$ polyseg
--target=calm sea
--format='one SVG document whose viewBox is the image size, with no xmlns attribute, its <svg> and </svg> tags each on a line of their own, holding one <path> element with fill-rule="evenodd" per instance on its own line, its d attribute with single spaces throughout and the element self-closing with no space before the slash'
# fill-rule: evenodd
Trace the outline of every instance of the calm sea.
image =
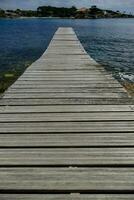
<svg viewBox="0 0 134 200">
<path fill-rule="evenodd" d="M 112 72 L 115 77 L 122 79 L 126 79 L 134 82 L 134 19 L 109 19 L 87 20 L 56 19 L 36 19 L 0 19 L 0 72 L 23 71 L 27 66 L 40 57 L 47 47 L 51 39 L 57 28 L 61 26 L 66 27 L 70 26 L 74 28 L 77 34 L 83 45 L 87 51 L 95 60 L 104 65 L 105 65 L 106 69 Z"/>
</svg>

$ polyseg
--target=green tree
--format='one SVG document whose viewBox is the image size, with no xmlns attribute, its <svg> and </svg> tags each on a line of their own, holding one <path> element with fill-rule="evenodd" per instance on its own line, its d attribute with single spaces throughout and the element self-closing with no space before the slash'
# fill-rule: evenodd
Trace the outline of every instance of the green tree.
<svg viewBox="0 0 134 200">
<path fill-rule="evenodd" d="M 0 10 L 0 17 L 5 17 L 5 11 L 1 9 Z"/>
</svg>

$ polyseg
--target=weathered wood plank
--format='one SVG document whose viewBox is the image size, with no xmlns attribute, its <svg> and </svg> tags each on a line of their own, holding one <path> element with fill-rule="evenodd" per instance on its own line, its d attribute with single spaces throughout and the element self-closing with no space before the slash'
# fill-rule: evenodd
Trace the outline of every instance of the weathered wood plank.
<svg viewBox="0 0 134 200">
<path fill-rule="evenodd" d="M 95 121 L 91 122 L 32 122 L 18 122 L 8 123 L 1 122 L 0 125 L 0 133 L 23 133 L 21 132 L 28 133 L 72 133 L 78 133 L 83 132 L 87 133 L 98 132 L 102 133 L 107 132 L 133 132 L 134 130 L 134 121 Z"/>
<path fill-rule="evenodd" d="M 35 98 L 35 99 L 38 98 L 45 98 L 43 99 L 48 98 L 79 98 L 77 99 L 82 98 L 112 98 L 110 99 L 117 98 L 127 98 L 127 94 L 126 94 L 123 92 L 114 93 L 114 92 L 109 93 L 111 92 L 95 93 L 97 92 L 84 93 L 84 96 L 83 93 L 55 93 L 57 92 L 51 93 L 23 93 L 25 94 L 17 93 L 8 93 L 7 91 L 3 97 L 3 99 L 10 98 L 15 98 L 13 99 L 20 98 L 25 99 L 25 98 L 27 99 L 32 98 L 30 99 Z"/>
<path fill-rule="evenodd" d="M 102 74 L 109 77 L 112 77 L 112 75 L 103 69 L 101 68 L 102 69 L 93 68 L 83 69 L 83 71 L 81 68 L 76 70 L 77 69 L 71 69 L 71 68 L 67 70 L 66 71 L 63 67 L 63 69 L 58 69 L 58 66 L 62 66 L 62 64 L 57 64 L 56 66 L 56 62 L 54 65 L 53 63 L 53 67 L 55 67 L 55 69 L 51 70 L 48 69 L 44 70 L 46 69 L 40 69 L 40 67 L 37 71 L 37 66 L 41 63 L 38 63 L 38 65 L 34 67 L 36 69 L 32 69 L 34 68 L 32 66 L 27 69 L 23 75 L 24 76 L 28 77 L 29 76 L 47 76 L 45 75 L 52 76 L 50 75 L 55 76 L 79 76 L 92 74 L 93 76 L 98 75 L 102 75 Z M 71 67 L 71 62 L 69 66 L 69 64 L 65 64 L 64 67 Z M 51 69 L 52 65 L 50 66 L 50 62 L 49 64 L 45 63 L 46 65 L 51 67 L 49 68 Z M 80 64 L 76 64 L 77 67 L 82 65 L 80 65 Z M 31 68 L 31 70 L 28 69 Z M 84 64 L 83 67 L 84 68 Z M 42 71 L 42 75 L 41 73 Z M 59 75 L 58 73 L 59 71 Z M 43 66 L 43 63 L 42 64 Z"/>
<path fill-rule="evenodd" d="M 86 81 L 99 80 L 97 81 L 101 80 L 100 81 L 102 80 L 107 82 L 109 80 L 113 80 L 112 77 L 108 77 L 108 75 L 105 79 L 104 77 L 100 75 L 95 75 L 97 76 L 83 77 L 85 76 L 81 77 L 64 77 L 66 76 L 56 77 L 51 76 L 47 77 L 37 77 L 39 76 L 33 77 L 25 77 L 27 78 L 23 77 L 19 78 L 19 81 L 63 81 L 61 80 L 66 81 L 78 81 L 78 80 L 82 81 Z"/>
<path fill-rule="evenodd" d="M 134 194 L 123 194 L 125 195 L 119 194 L 80 194 L 82 195 L 75 193 L 77 194 L 73 193 L 75 194 L 71 193 L 73 194 L 0 194 L 0 199 L 5 200 L 133 200 L 134 198 Z"/>
<path fill-rule="evenodd" d="M 51 71 L 43 71 L 42 75 L 41 72 L 34 73 L 30 72 L 32 73 L 25 73 L 20 77 L 27 78 L 32 77 L 30 78 L 41 77 L 43 78 L 48 77 L 80 77 L 78 78 L 83 77 L 103 77 L 104 75 L 105 74 L 106 77 L 111 77 L 112 79 L 112 76 L 111 75 L 106 73 L 103 74 L 101 71 L 95 71 L 94 69 L 94 72 L 90 70 L 90 75 L 88 74 L 89 72 L 81 73 L 80 74 L 79 69 L 76 74 L 75 74 L 73 70 L 70 72 L 71 71 L 67 71 L 67 73 L 64 72 L 63 74 L 60 70 L 58 75 L 58 71 L 55 72 Z M 86 69 L 85 71 L 87 71 Z"/>
<path fill-rule="evenodd" d="M 28 190 L 59 191 L 69 191 L 67 192 L 75 191 L 77 192 L 82 191 L 109 191 L 134 191 L 134 168 L 0 168 L 0 190 Z"/>
<path fill-rule="evenodd" d="M 34 89 L 32 88 L 37 89 L 37 88 L 40 89 L 69 89 L 67 90 L 71 89 L 80 88 L 80 89 L 85 88 L 92 89 L 92 88 L 97 89 L 101 88 L 99 89 L 111 88 L 111 89 L 115 88 L 113 89 L 117 88 L 121 88 L 123 87 L 117 84 L 109 84 L 105 85 L 105 83 L 93 83 L 87 84 L 89 83 L 85 84 L 79 84 L 81 83 L 72 85 L 70 84 L 71 85 L 67 84 L 61 85 L 62 84 L 57 85 L 59 84 L 54 84 L 46 85 L 45 83 L 43 84 L 27 84 L 29 85 L 25 84 L 21 85 L 22 84 L 17 84 L 17 81 L 16 83 L 12 85 L 9 89 L 18 89 L 19 92 L 19 89 Z"/>
<path fill-rule="evenodd" d="M 72 134 L 68 133 L 69 134 L 64 133 L 50 134 L 42 134 L 38 133 L 32 134 L 23 134 L 19 133 L 13 134 L 0 134 L 0 147 L 51 147 L 100 147 L 121 147 L 125 146 L 130 147 L 134 147 L 134 132 L 130 133 L 126 132 L 122 133 L 123 132 L 116 133 L 118 132 L 112 133 L 107 133 L 109 132 L 105 133 L 92 133 L 88 134 L 82 133 L 76 133 Z"/>
<path fill-rule="evenodd" d="M 26 76 L 22 77 L 17 80 L 20 81 L 29 81 L 27 80 L 32 81 L 32 80 L 35 81 L 50 80 L 55 81 L 53 80 L 58 81 L 62 81 L 60 80 L 67 81 L 67 80 L 74 81 L 72 80 L 76 81 L 81 80 L 79 81 L 85 80 L 85 81 L 89 80 L 89 81 L 97 79 L 95 80 L 100 81 L 98 80 L 103 81 L 101 80 L 106 81 L 107 84 L 108 80 L 112 80 L 114 79 L 110 76 L 106 75 L 105 79 L 103 76 L 105 75 L 97 74 L 95 74 L 91 76 L 84 76 L 86 75 L 79 76 L 81 75 L 73 76 L 68 76 L 70 75 L 66 76 L 63 75 L 59 76 L 55 76 L 51 75 L 45 76 L 37 76 L 39 75 L 33 76 L 34 75 Z"/>
<path fill-rule="evenodd" d="M 90 64 L 85 63 L 78 61 L 80 62 L 66 62 L 65 64 L 63 61 L 58 63 L 53 62 L 52 63 L 50 59 L 49 63 L 46 59 L 44 62 L 42 61 L 41 63 L 41 61 L 33 64 L 25 71 L 28 72 L 33 72 L 37 71 L 37 67 L 38 67 L 38 71 L 42 71 L 46 72 L 46 71 L 50 72 L 51 71 L 56 71 L 54 70 L 59 71 L 63 70 L 66 71 L 86 71 L 88 70 L 89 72 L 94 70 L 97 71 L 97 69 L 102 72 L 105 72 L 104 68 L 103 68 L 98 65 Z M 43 62 L 45 65 L 45 66 L 44 68 Z M 64 67 L 63 65 L 64 64 Z"/>
<path fill-rule="evenodd" d="M 36 88 L 38 89 L 34 88 L 23 88 L 25 89 L 21 88 L 19 89 L 11 88 L 8 90 L 8 94 L 11 93 L 24 93 L 22 94 L 27 93 L 50 93 L 48 92 L 53 93 L 70 93 L 68 92 L 73 93 L 92 93 L 90 92 L 103 93 L 103 92 L 110 93 L 110 92 L 113 93 L 124 92 L 124 89 L 122 88 L 89 88 L 87 87 L 83 88 L 85 87 L 78 88 L 80 87 L 74 88 L 72 87 L 68 88 L 70 87 L 66 88 L 67 87 L 63 88 Z"/>
<path fill-rule="evenodd" d="M 102 112 L 82 113 L 84 112 L 78 113 L 39 113 L 35 112 L 37 113 L 9 113 L 11 114 L 4 113 L 0 114 L 0 122 L 55 122 L 53 121 L 61 122 L 74 122 L 72 121 L 79 122 L 90 122 L 99 121 L 97 122 L 103 121 L 107 122 L 112 121 L 118 122 L 119 121 L 133 121 L 134 123 L 134 112 Z M 105 128 L 105 123 L 104 126 Z"/>
<path fill-rule="evenodd" d="M 100 88 L 111 87 L 119 87 L 117 88 L 121 87 L 115 83 L 110 83 L 106 85 L 105 86 L 105 82 L 96 82 L 98 81 L 87 82 L 83 81 L 85 82 L 59 82 L 55 81 L 57 82 L 52 81 L 46 82 L 40 81 L 36 82 L 32 81 L 26 82 L 18 81 L 11 86 L 12 87 L 27 87 L 25 86 L 29 87 L 33 86 L 34 88 L 34 86 L 40 88 L 38 87 L 43 87 L 47 88 L 51 87 L 55 88 L 56 87 L 76 87 L 74 88 L 79 87 L 85 87 L 94 88 L 92 87 L 96 88 L 97 87 L 98 89 L 100 84 Z"/>
<path fill-rule="evenodd" d="M 56 69 L 52 71 L 46 71 L 48 70 L 44 71 L 41 71 L 37 69 L 35 70 L 30 71 L 26 70 L 22 75 L 23 77 L 23 75 L 25 76 L 36 75 L 34 76 L 39 75 L 44 75 L 42 76 L 49 75 L 59 75 L 57 76 L 64 75 L 69 75 L 67 76 L 71 75 L 69 76 L 74 75 L 85 75 L 94 74 L 92 75 L 97 74 L 102 74 L 102 70 L 95 69 L 93 70 L 74 70 L 66 71 L 62 70 L 58 71 Z M 103 73 L 107 75 L 111 75 L 110 73 L 104 70 L 103 69 Z"/>
<path fill-rule="evenodd" d="M 112 80 L 108 80 L 105 78 L 96 79 L 98 78 L 94 79 L 96 78 L 86 79 L 82 78 L 84 79 L 76 79 L 78 80 L 71 78 L 73 79 L 56 79 L 58 80 L 54 79 L 41 79 L 43 80 L 39 79 L 35 79 L 31 80 L 33 79 L 29 80 L 31 79 L 23 80 L 20 79 L 16 82 L 18 83 L 19 81 L 22 85 L 24 82 L 28 84 L 29 83 L 34 83 L 38 82 L 36 83 L 42 82 L 47 83 L 48 81 L 49 85 L 51 81 L 52 82 L 59 83 L 57 82 L 63 83 L 67 83 L 69 81 L 72 83 L 79 83 L 83 82 L 84 83 L 89 83 L 90 85 L 90 82 L 97 83 L 105 83 L 106 85 L 107 81 L 109 83 L 117 83 L 115 80 L 111 79 Z"/>
<path fill-rule="evenodd" d="M 76 166 L 107 166 L 107 167 L 111 165 L 116 166 L 126 165 L 127 166 L 129 165 L 134 166 L 134 148 L 38 148 L 40 149 L 34 148 L 13 149 L 9 148 L 11 149 L 0 149 L 0 166 L 21 166 L 19 165 L 28 166 L 34 165 L 39 166 L 43 165 L 44 166 Z"/>
<path fill-rule="evenodd" d="M 10 98 L 6 99 L 1 99 L 0 101 L 0 105 L 4 105 L 8 106 L 13 105 L 24 105 L 28 106 L 32 105 L 101 105 L 99 104 L 106 105 L 115 105 L 128 104 L 132 105 L 134 104 L 134 100 L 133 100 L 126 98 L 92 98 L 58 98 L 47 98 L 41 99 L 37 98 L 33 99 L 29 98 L 27 99 L 23 99 L 23 101 L 22 102 L 22 98 L 18 99 L 13 98 Z"/>
<path fill-rule="evenodd" d="M 32 106 L 28 105 L 30 106 L 0 106 L 0 113 L 36 113 L 36 112 L 41 113 L 73 113 L 71 112 L 77 113 L 86 112 L 84 113 L 93 112 L 115 112 L 116 115 L 116 112 L 133 112 L 134 110 L 134 105 L 72 105 L 60 105 L 54 106 L 56 105 L 50 105 L 46 106 L 44 105 L 40 106 L 38 105 Z"/>
</svg>

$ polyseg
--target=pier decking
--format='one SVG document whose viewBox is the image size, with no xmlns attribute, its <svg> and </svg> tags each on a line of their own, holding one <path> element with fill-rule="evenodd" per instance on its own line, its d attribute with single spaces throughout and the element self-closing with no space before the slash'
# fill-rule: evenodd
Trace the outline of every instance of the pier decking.
<svg viewBox="0 0 134 200">
<path fill-rule="evenodd" d="M 41 58 L 32 64 L 24 73 L 4 94 L 0 102 L 0 200 L 70 200 L 134 200 L 134 106 L 132 98 L 130 98 L 124 88 L 100 65 L 93 60 L 85 51 L 72 28 L 59 28 L 55 34 L 48 48 Z"/>
</svg>

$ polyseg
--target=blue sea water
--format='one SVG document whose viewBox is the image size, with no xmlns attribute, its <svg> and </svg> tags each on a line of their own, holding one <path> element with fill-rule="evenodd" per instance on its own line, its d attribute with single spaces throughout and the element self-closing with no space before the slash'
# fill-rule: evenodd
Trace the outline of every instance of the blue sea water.
<svg viewBox="0 0 134 200">
<path fill-rule="evenodd" d="M 0 19 L 0 73 L 4 72 L 15 71 L 21 72 L 30 64 L 41 56 L 41 55 L 46 49 L 53 35 L 58 27 L 73 27 L 77 34 L 80 40 L 87 51 L 94 59 L 105 66 L 107 70 L 111 71 L 113 75 L 120 79 L 126 79 L 134 82 L 134 19 L 89 19 L 85 20 L 73 19 L 49 19 L 33 18 L 31 19 Z"/>
</svg>

